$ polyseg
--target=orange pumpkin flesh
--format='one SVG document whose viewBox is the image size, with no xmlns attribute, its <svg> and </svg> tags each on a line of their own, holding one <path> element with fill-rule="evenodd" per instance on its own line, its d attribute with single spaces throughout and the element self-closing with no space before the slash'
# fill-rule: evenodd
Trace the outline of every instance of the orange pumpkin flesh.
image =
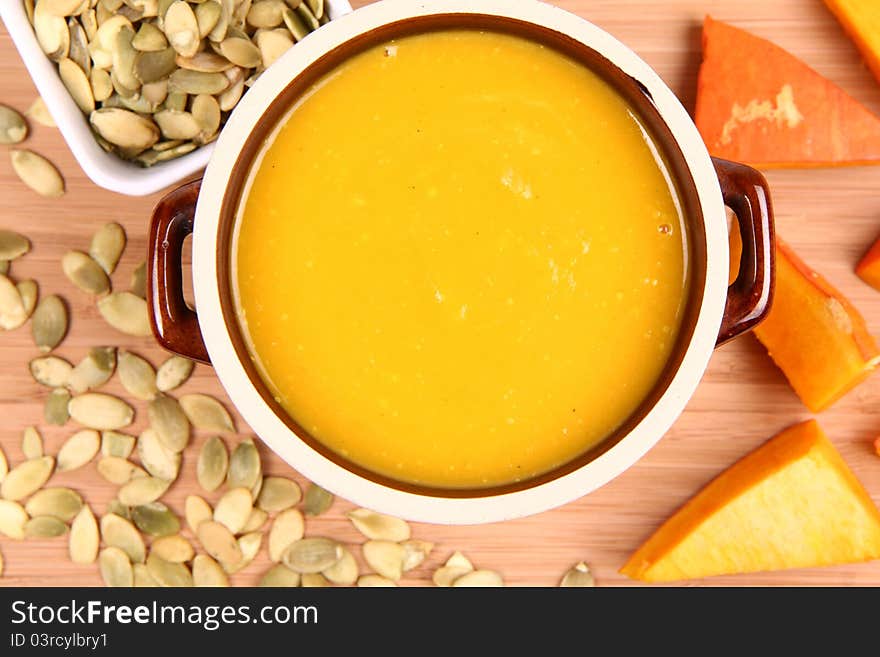
<svg viewBox="0 0 880 657">
<path fill-rule="evenodd" d="M 868 494 L 815 421 L 811 420 L 788 428 L 720 474 L 660 527 L 632 556 L 621 570 L 622 575 L 648 582 L 665 582 L 720 575 L 859 562 L 880 558 L 880 514 Z"/>
<path fill-rule="evenodd" d="M 780 47 L 745 31 L 707 17 L 703 28 L 703 61 L 699 75 L 695 121 L 711 154 L 760 167 L 816 167 L 880 163 L 880 119 L 841 89 Z"/>
<path fill-rule="evenodd" d="M 818 412 L 825 409 L 867 377 L 880 360 L 880 351 L 874 339 L 868 331 L 864 319 L 848 300 L 825 279 L 806 265 L 782 240 L 777 238 L 776 285 L 773 305 L 766 319 L 754 331 L 802 401 L 811 411 Z"/>
</svg>

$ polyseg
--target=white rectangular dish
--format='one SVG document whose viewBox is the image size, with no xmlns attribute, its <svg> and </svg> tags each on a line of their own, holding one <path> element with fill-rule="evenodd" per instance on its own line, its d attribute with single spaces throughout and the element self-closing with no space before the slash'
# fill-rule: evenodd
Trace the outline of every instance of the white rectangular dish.
<svg viewBox="0 0 880 657">
<path fill-rule="evenodd" d="M 45 55 L 39 45 L 21 0 L 1 0 L 0 15 L 39 93 L 44 100 L 63 137 L 85 173 L 95 184 L 112 191 L 131 196 L 141 196 L 156 192 L 197 172 L 206 166 L 214 147 L 214 143 L 207 144 L 183 156 L 145 168 L 103 150 L 95 139 L 88 120 L 74 102 L 60 78 L 56 64 Z M 329 17 L 334 19 L 353 10 L 348 0 L 326 0 Z"/>
</svg>

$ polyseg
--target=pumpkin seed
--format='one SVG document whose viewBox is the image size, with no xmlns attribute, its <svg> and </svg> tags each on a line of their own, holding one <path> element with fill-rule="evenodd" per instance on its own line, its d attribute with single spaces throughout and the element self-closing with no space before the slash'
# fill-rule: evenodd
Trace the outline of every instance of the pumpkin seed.
<svg viewBox="0 0 880 657">
<path fill-rule="evenodd" d="M 282 18 L 285 25 L 296 41 L 300 41 L 308 35 L 310 31 L 308 26 L 304 20 L 293 8 L 287 7 L 282 10 Z"/>
<path fill-rule="evenodd" d="M 136 437 L 114 431 L 104 431 L 101 435 L 101 452 L 104 457 L 116 457 L 126 459 L 130 456 L 135 446 Z"/>
<path fill-rule="evenodd" d="M 67 533 L 68 529 L 67 525 L 56 517 L 50 516 L 38 516 L 30 518 L 26 523 L 24 529 L 26 538 L 36 538 L 41 539 L 58 537 Z"/>
<path fill-rule="evenodd" d="M 168 43 L 162 31 L 154 24 L 147 22 L 142 22 L 139 27 L 137 32 L 132 40 L 132 46 L 137 50 L 143 52 L 153 52 L 162 50 L 168 47 Z"/>
<path fill-rule="evenodd" d="M 69 280 L 82 290 L 90 294 L 99 295 L 107 293 L 110 288 L 110 283 L 106 273 L 93 259 L 86 254 L 79 251 L 69 251 L 63 257 L 61 262 L 63 271 Z"/>
<path fill-rule="evenodd" d="M 0 274 L 6 275 L 7 274 L 9 270 L 10 264 L 8 260 L 0 260 Z"/>
<path fill-rule="evenodd" d="M 174 534 L 156 539 L 151 546 L 151 551 L 166 561 L 173 563 L 183 563 L 192 560 L 195 555 L 192 545 L 184 538 L 178 534 Z"/>
<path fill-rule="evenodd" d="M 223 524 L 234 534 L 240 533 L 247 522 L 253 509 L 253 501 L 250 490 L 245 488 L 235 488 L 226 492 L 216 503 L 213 515 L 214 520 Z"/>
<path fill-rule="evenodd" d="M 229 587 L 228 577 L 218 562 L 208 555 L 199 554 L 193 559 L 192 568 L 193 585 L 196 587 Z"/>
<path fill-rule="evenodd" d="M 146 297 L 146 263 L 142 261 L 133 271 L 130 283 L 130 292 L 139 297 L 145 299 Z M 173 388 L 168 388 L 169 390 Z"/>
<path fill-rule="evenodd" d="M 278 512 L 298 504 L 302 496 L 301 490 L 295 481 L 281 477 L 264 477 L 263 486 L 257 501 L 259 508 L 269 512 Z"/>
<path fill-rule="evenodd" d="M 455 579 L 451 586 L 456 587 L 504 587 L 503 579 L 496 571 L 481 569 L 467 573 Z"/>
<path fill-rule="evenodd" d="M 595 587 L 596 585 L 594 577 L 589 568 L 585 562 L 579 562 L 565 573 L 560 583 L 559 587 Z"/>
<path fill-rule="evenodd" d="M 188 95 L 182 92 L 169 89 L 165 100 L 163 104 L 164 109 L 170 109 L 178 111 L 185 111 L 188 101 Z"/>
<path fill-rule="evenodd" d="M 44 53 L 51 59 L 56 61 L 66 56 L 69 50 L 69 32 L 66 22 L 63 17 L 55 15 L 47 10 L 45 0 L 38 0 L 34 6 L 33 25 L 38 42 Z"/>
<path fill-rule="evenodd" d="M 301 586 L 305 588 L 318 588 L 329 587 L 330 583 L 324 575 L 320 573 L 306 573 L 301 576 Z"/>
<path fill-rule="evenodd" d="M 163 151 L 157 151 L 153 148 L 142 153 L 135 158 L 136 162 L 145 167 L 149 167 L 157 163 L 170 160 L 195 150 L 198 146 L 193 142 L 187 142 Z"/>
<path fill-rule="evenodd" d="M 106 514 L 114 514 L 127 520 L 131 520 L 130 508 L 124 505 L 116 499 L 111 499 L 107 506 Z"/>
<path fill-rule="evenodd" d="M 263 68 L 268 68 L 279 58 L 293 46 L 293 40 L 287 30 L 272 30 L 260 32 L 256 35 L 256 43 L 260 50 Z"/>
<path fill-rule="evenodd" d="M 222 72 L 232 68 L 234 64 L 220 54 L 204 51 L 197 53 L 194 57 L 186 57 L 176 56 L 176 65 L 184 69 L 195 71 L 211 73 L 216 72 Z"/>
<path fill-rule="evenodd" d="M 183 564 L 169 562 L 163 559 L 157 554 L 151 552 L 147 559 L 146 564 L 147 569 L 159 586 L 166 587 L 191 587 L 193 583 L 192 575 L 187 567 Z"/>
<path fill-rule="evenodd" d="M 49 479 L 55 466 L 55 459 L 50 456 L 43 456 L 38 458 L 27 460 L 10 470 L 0 484 L 0 497 L 7 500 L 16 501 L 24 499 L 39 490 Z"/>
<path fill-rule="evenodd" d="M 7 330 L 11 330 L 23 324 L 27 318 L 23 301 L 17 287 L 10 279 L 0 274 L 0 328 Z"/>
<path fill-rule="evenodd" d="M 46 11 L 54 16 L 65 17 L 74 14 L 78 8 L 82 4 L 82 0 L 40 0 L 45 10 Z"/>
<path fill-rule="evenodd" d="M 5 477 L 8 473 L 8 462 L 4 453 L 1 446 L 0 448 L 0 482 L 2 482 Z"/>
<path fill-rule="evenodd" d="M 153 83 L 165 79 L 177 69 L 176 54 L 173 48 L 168 47 L 163 49 L 154 51 L 140 52 L 134 57 L 133 70 L 134 77 L 143 84 Z"/>
<path fill-rule="evenodd" d="M 358 580 L 358 566 L 353 556 L 349 550 L 343 548 L 342 556 L 336 564 L 323 571 L 323 575 L 332 583 L 340 585 L 352 585 Z"/>
<path fill-rule="evenodd" d="M 88 48 L 88 38 L 84 29 L 76 19 L 71 17 L 67 22 L 70 42 L 68 54 L 69 59 L 82 69 L 88 77 L 92 69 L 91 64 L 91 58 Z"/>
<path fill-rule="evenodd" d="M 195 495 L 188 495 L 185 501 L 185 517 L 188 527 L 194 535 L 197 534 L 198 527 L 202 522 L 213 519 L 213 511 L 208 503 L 202 497 Z"/>
<path fill-rule="evenodd" d="M 159 583 L 155 579 L 145 564 L 136 563 L 132 565 L 133 573 L 134 587 L 139 588 L 154 587 L 158 587 Z"/>
<path fill-rule="evenodd" d="M 0 229 L 0 259 L 5 260 L 13 260 L 29 252 L 30 248 L 30 243 L 28 239 L 20 234 L 10 230 Z M 2 120 L 4 106 L 0 105 L 0 124 L 2 124 Z M 1 140 L 0 143 L 6 143 Z"/>
<path fill-rule="evenodd" d="M 70 394 L 65 388 L 56 388 L 51 391 L 46 399 L 44 409 L 44 419 L 48 424 L 61 426 L 65 424 L 69 418 L 69 414 L 68 405 L 71 398 Z"/>
<path fill-rule="evenodd" d="M 205 2 L 196 6 L 195 12 L 200 38 L 205 38 L 214 29 L 221 17 L 222 9 L 219 3 L 215 2 Z"/>
<path fill-rule="evenodd" d="M 217 132 L 219 128 L 221 119 L 221 112 L 219 104 L 213 96 L 202 94 L 195 97 L 192 104 L 192 114 L 199 126 L 200 130 L 195 139 L 201 143 L 205 143 L 213 137 Z"/>
<path fill-rule="evenodd" d="M 324 0 L 305 0 L 308 7 L 315 19 L 321 19 L 324 15 Z M 317 29 L 318 25 L 315 25 L 315 29 Z"/>
<path fill-rule="evenodd" d="M 62 196 L 65 190 L 64 181 L 57 169 L 46 159 L 39 155 L 28 150 L 12 150 L 10 154 L 13 169 L 18 176 L 27 186 L 40 195 L 49 198 L 56 198 Z"/>
<path fill-rule="evenodd" d="M 253 68 L 259 66 L 262 62 L 261 50 L 252 42 L 248 38 L 228 37 L 219 44 L 220 53 L 228 60 L 234 64 L 246 68 Z"/>
<path fill-rule="evenodd" d="M 158 80 L 156 81 L 147 83 L 142 86 L 141 91 L 141 99 L 149 105 L 149 111 L 153 112 L 166 100 L 168 93 L 167 89 L 168 85 L 167 80 Z M 168 142 L 158 142 L 154 145 L 154 149 L 158 149 L 163 144 Z"/>
<path fill-rule="evenodd" d="M 70 59 L 65 57 L 58 62 L 58 68 L 61 79 L 74 101 L 83 113 L 88 114 L 95 110 L 95 101 L 89 79 L 87 75 L 80 66 Z"/>
<path fill-rule="evenodd" d="M 0 534 L 13 539 L 20 540 L 25 537 L 25 526 L 29 518 L 24 508 L 16 502 L 4 499 L 0 499 Z"/>
<path fill-rule="evenodd" d="M 310 5 L 311 3 L 304 2 L 296 7 L 296 12 L 303 20 L 310 31 L 316 30 L 320 25 L 320 24 L 316 16 L 312 13 Z"/>
<path fill-rule="evenodd" d="M 45 356 L 36 358 L 30 361 L 29 366 L 30 372 L 35 381 L 45 386 L 54 388 L 65 386 L 74 367 L 67 361 L 59 357 L 53 356 Z"/>
<path fill-rule="evenodd" d="M 138 152 L 150 147 L 159 139 L 160 132 L 157 126 L 150 120 L 126 109 L 110 107 L 94 110 L 90 115 L 90 123 L 100 136 L 109 142 L 124 149 Z"/>
<path fill-rule="evenodd" d="M 289 546 L 303 538 L 305 525 L 303 515 L 296 509 L 288 509 L 278 514 L 274 521 L 268 537 L 268 547 L 270 559 L 275 562 L 281 561 L 284 553 Z"/>
<path fill-rule="evenodd" d="M 334 498 L 333 494 L 314 483 L 310 483 L 306 490 L 304 497 L 304 504 L 303 506 L 305 515 L 310 516 L 317 516 L 322 514 L 328 510 L 334 502 Z"/>
<path fill-rule="evenodd" d="M 447 561 L 444 566 L 436 570 L 433 575 L 432 579 L 435 585 L 439 587 L 448 587 L 452 586 L 455 580 L 464 575 L 475 570 L 470 561 L 460 552 L 455 552 Z"/>
<path fill-rule="evenodd" d="M 108 381 L 112 375 L 116 366 L 116 350 L 112 347 L 97 347 L 91 349 L 88 355 L 74 367 L 68 379 L 68 386 L 74 393 L 83 393 L 91 389 L 99 387 Z"/>
<path fill-rule="evenodd" d="M 141 82 L 134 74 L 135 59 L 141 53 L 132 46 L 134 32 L 131 28 L 125 27 L 118 31 L 111 51 L 112 67 L 112 77 L 116 78 L 123 87 L 135 90 L 140 88 Z"/>
<path fill-rule="evenodd" d="M 363 556 L 368 565 L 377 573 L 394 581 L 398 581 L 402 576 L 404 560 L 406 556 L 406 550 L 402 545 L 386 540 L 370 540 L 362 545 Z"/>
<path fill-rule="evenodd" d="M 72 562 L 82 564 L 93 563 L 97 557 L 100 540 L 98 526 L 95 518 L 88 505 L 84 505 L 72 522 L 68 540 L 69 555 Z"/>
<path fill-rule="evenodd" d="M 38 287 L 35 281 L 31 280 L 17 282 L 16 287 L 20 295 L 26 319 L 30 317 L 34 311 L 37 302 L 38 294 Z"/>
<path fill-rule="evenodd" d="M 69 522 L 82 510 L 83 502 L 81 496 L 70 488 L 57 487 L 41 489 L 29 498 L 25 506 L 25 510 L 31 517 L 48 516 L 54 517 L 63 522 Z"/>
<path fill-rule="evenodd" d="M 89 252 L 90 257 L 97 262 L 108 276 L 113 273 L 121 256 L 126 244 L 126 235 L 121 225 L 115 222 L 107 222 L 92 237 Z"/>
<path fill-rule="evenodd" d="M 184 112 L 173 110 L 164 110 L 156 113 L 153 117 L 160 129 L 164 138 L 169 139 L 191 139 L 198 135 L 200 131 L 200 126 L 193 116 L 188 112 Z"/>
<path fill-rule="evenodd" d="M 129 425 L 133 421 L 134 411 L 125 401 L 116 397 L 102 393 L 89 392 L 73 397 L 68 404 L 68 409 L 72 418 L 87 428 L 102 430 L 116 430 Z"/>
<path fill-rule="evenodd" d="M 251 488 L 251 494 L 254 499 L 258 499 L 260 494 L 261 494 L 264 477 L 260 476 L 255 483 Z"/>
<path fill-rule="evenodd" d="M 171 356 L 158 368 L 156 378 L 156 384 L 159 391 L 166 392 L 175 389 L 184 383 L 189 377 L 193 369 L 194 365 L 193 361 L 180 356 Z"/>
<path fill-rule="evenodd" d="M 5 144 L 14 144 L 19 143 L 26 138 L 28 131 L 27 125 L 23 117 L 15 110 L 4 105 L 0 105 L 0 143 Z M 2 231 L 5 233 L 11 233 L 11 231 Z"/>
<path fill-rule="evenodd" d="M 144 299 L 129 292 L 114 292 L 98 300 L 97 304 L 99 312 L 110 325 L 123 333 L 140 337 L 146 337 L 152 334 L 146 303 Z"/>
<path fill-rule="evenodd" d="M 357 530 L 369 539 L 397 542 L 406 540 L 410 538 L 411 532 L 409 525 L 403 520 L 362 508 L 347 512 L 348 517 Z"/>
<path fill-rule="evenodd" d="M 253 508 L 245 525 L 242 529 L 243 534 L 259 530 L 265 523 L 268 518 L 268 513 L 258 508 Z"/>
<path fill-rule="evenodd" d="M 228 432 L 234 432 L 235 428 L 231 418 L 225 408 L 213 397 L 203 394 L 189 394 L 180 397 L 179 403 L 190 423 L 199 429 Z"/>
<path fill-rule="evenodd" d="M 408 540 L 401 544 L 404 548 L 403 571 L 407 572 L 421 565 L 433 549 L 434 544 L 430 542 L 418 540 Z"/>
<path fill-rule="evenodd" d="M 148 414 L 150 425 L 155 431 L 162 444 L 168 449 L 176 453 L 183 451 L 189 440 L 190 428 L 188 419 L 180 405 L 174 398 L 164 395 L 158 395 L 148 406 Z"/>
<path fill-rule="evenodd" d="M 170 481 L 149 476 L 134 478 L 120 488 L 118 495 L 119 501 L 128 506 L 141 506 L 155 501 L 164 494 L 169 487 L 171 483 Z"/>
<path fill-rule="evenodd" d="M 233 564 L 223 564 L 224 569 L 228 574 L 233 574 L 247 567 L 254 559 L 258 553 L 262 542 L 262 533 L 258 532 L 252 532 L 242 536 L 237 539 L 238 545 L 243 557 L 237 562 Z"/>
<path fill-rule="evenodd" d="M 201 523 L 197 530 L 198 539 L 208 554 L 222 564 L 235 564 L 242 560 L 241 549 L 233 534 L 225 525 L 213 520 L 208 520 Z"/>
<path fill-rule="evenodd" d="M 229 81 L 223 73 L 194 71 L 180 68 L 174 71 L 169 77 L 169 91 L 175 91 L 188 94 L 218 94 L 224 91 L 230 86 Z"/>
<path fill-rule="evenodd" d="M 177 0 L 171 4 L 164 16 L 164 31 L 170 45 L 180 54 L 186 57 L 191 57 L 197 52 L 200 44 L 200 33 L 198 23 L 190 5 L 182 0 Z"/>
<path fill-rule="evenodd" d="M 29 118 L 41 125 L 52 128 L 57 127 L 55 122 L 48 110 L 46 105 L 42 98 L 38 96 L 24 114 Z"/>
<path fill-rule="evenodd" d="M 284 564 L 289 568 L 301 574 L 314 573 L 319 573 L 336 564 L 343 557 L 343 547 L 332 539 L 321 537 L 311 537 L 309 538 L 302 538 L 289 545 L 284 551 L 281 558 Z"/>
<path fill-rule="evenodd" d="M 137 443 L 138 452 L 141 463 L 150 474 L 157 478 L 172 481 L 178 477 L 181 461 L 181 454 L 169 450 L 162 444 L 154 430 L 148 428 L 140 436 Z"/>
<path fill-rule="evenodd" d="M 260 579 L 258 586 L 263 587 L 291 588 L 299 586 L 301 575 L 291 570 L 284 565 L 279 563 L 271 567 Z"/>
<path fill-rule="evenodd" d="M 142 478 L 147 476 L 144 470 L 124 458 L 110 456 L 104 457 L 97 462 L 97 472 L 106 480 L 117 485 L 123 485 L 135 478 Z"/>
<path fill-rule="evenodd" d="M 214 26 L 209 32 L 207 36 L 210 41 L 216 43 L 221 41 L 226 37 L 233 8 L 231 0 L 220 0 L 221 12 Z"/>
<path fill-rule="evenodd" d="M 103 21 L 99 20 L 99 27 L 96 34 L 96 42 L 99 48 L 105 52 L 109 53 L 113 50 L 118 32 L 124 29 L 134 29 L 131 21 L 126 17 L 120 14 L 116 14 Z M 102 68 L 108 68 L 113 64 L 108 64 Z"/>
<path fill-rule="evenodd" d="M 120 549 L 124 552 L 132 563 L 144 563 L 146 556 L 146 548 L 142 536 L 134 525 L 128 520 L 118 515 L 110 513 L 105 515 L 100 522 L 100 529 L 103 540 L 106 545 Z"/>
<path fill-rule="evenodd" d="M 229 463 L 229 456 L 224 441 L 215 435 L 204 442 L 199 454 L 196 472 L 199 485 L 207 491 L 214 491 L 221 485 L 226 477 Z"/>
<path fill-rule="evenodd" d="M 57 457 L 57 470 L 62 471 L 69 471 L 80 468 L 88 463 L 95 457 L 99 450 L 101 441 L 99 433 L 95 430 L 85 429 L 75 433 L 66 440 L 59 450 Z"/>
<path fill-rule="evenodd" d="M 32 426 L 24 428 L 21 447 L 26 460 L 42 457 L 44 455 L 43 448 L 43 440 L 37 429 Z"/>
<path fill-rule="evenodd" d="M 244 90 L 244 80 L 240 80 L 235 82 L 224 92 L 217 96 L 218 103 L 222 111 L 230 111 L 239 102 Z"/>
<path fill-rule="evenodd" d="M 42 352 L 49 352 L 59 344 L 67 332 L 68 322 L 67 310 L 61 299 L 55 295 L 49 295 L 40 300 L 32 316 L 31 327 L 33 338 L 36 345 Z"/>
<path fill-rule="evenodd" d="M 156 385 L 156 372 L 148 361 L 134 354 L 123 350 L 119 353 L 118 368 L 119 379 L 126 391 L 137 399 L 146 400 L 154 399 L 158 391 Z"/>
<path fill-rule="evenodd" d="M 153 502 L 148 504 L 137 506 L 131 510 L 132 520 L 137 527 L 146 534 L 153 536 L 164 536 L 178 533 L 180 529 L 180 522 L 174 513 L 165 505 L 159 502 Z"/>
<path fill-rule="evenodd" d="M 397 587 L 397 584 L 393 581 L 380 575 L 372 574 L 367 574 L 358 578 L 357 583 L 357 587 Z"/>
<path fill-rule="evenodd" d="M 228 466 L 227 485 L 231 488 L 244 487 L 252 490 L 258 483 L 261 477 L 261 466 L 260 457 L 253 440 L 248 439 L 238 444 L 230 456 Z"/>
<path fill-rule="evenodd" d="M 282 21 L 282 13 L 283 3 L 276 0 L 261 0 L 252 4 L 247 14 L 247 23 L 255 28 L 272 28 L 278 26 Z"/>
</svg>

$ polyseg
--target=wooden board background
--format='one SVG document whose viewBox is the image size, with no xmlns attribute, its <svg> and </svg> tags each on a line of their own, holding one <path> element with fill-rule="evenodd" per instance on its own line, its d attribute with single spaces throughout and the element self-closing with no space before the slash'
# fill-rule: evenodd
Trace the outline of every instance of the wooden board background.
<svg viewBox="0 0 880 657">
<path fill-rule="evenodd" d="M 455 549 L 463 550 L 478 566 L 500 570 L 513 585 L 555 585 L 564 571 L 576 561 L 587 560 L 602 585 L 630 584 L 616 572 L 628 555 L 667 516 L 713 476 L 781 428 L 810 416 L 752 336 L 746 336 L 717 351 L 703 382 L 685 412 L 661 442 L 634 467 L 597 492 L 557 510 L 517 521 L 474 527 L 415 526 L 415 536 L 438 544 L 425 566 L 409 574 L 403 584 L 426 584 L 432 571 Z M 880 87 L 861 62 L 857 52 L 820 0 L 556 0 L 561 5 L 607 29 L 642 55 L 692 109 L 700 54 L 700 23 L 706 12 L 768 38 L 802 58 L 876 112 L 880 112 Z M 84 176 L 56 130 L 35 125 L 26 145 L 57 163 L 67 180 L 68 194 L 60 201 L 39 199 L 16 179 L 6 156 L 0 156 L 0 226 L 19 230 L 32 237 L 33 251 L 12 265 L 12 277 L 38 279 L 43 294 L 57 292 L 68 301 L 74 318 L 70 333 L 57 353 L 75 362 L 92 346 L 111 343 L 138 352 L 158 364 L 165 355 L 150 339 L 128 338 L 105 325 L 88 296 L 73 287 L 62 275 L 58 259 L 70 248 L 86 249 L 91 233 L 104 222 L 117 219 L 125 226 L 130 242 L 113 281 L 117 289 L 127 288 L 132 268 L 145 257 L 147 220 L 157 197 L 129 198 L 99 189 Z M 853 275 L 854 264 L 880 231 L 880 167 L 838 170 L 769 172 L 779 231 L 805 259 L 833 282 L 863 311 L 871 328 L 880 335 L 880 296 Z M 46 391 L 31 380 L 26 365 L 36 352 L 26 327 L 0 337 L 0 443 L 13 463 L 21 461 L 20 434 L 25 425 L 40 425 L 50 454 L 55 452 L 74 426 L 43 428 L 41 418 Z M 874 498 L 880 504 L 880 460 L 870 443 L 880 432 L 880 376 L 875 376 L 821 416 L 821 423 Z M 66 559 L 66 540 L 16 542 L 0 537 L 6 567 L 1 586 L 99 585 L 96 566 L 75 566 Z M 866 564 L 718 578 L 701 583 L 741 585 L 880 585 L 880 561 Z M 24 111 L 36 93 L 5 29 L 0 32 L 0 102 Z M 93 463 L 77 472 L 54 476 L 51 483 L 75 486 L 101 514 L 115 489 L 98 476 Z M 339 499 L 328 514 L 308 523 L 308 531 L 354 542 L 359 538 L 341 513 L 351 506 Z M 182 475 L 167 497 L 181 514 L 185 495 L 198 490 L 194 475 L 195 455 L 205 436 L 198 434 L 186 452 Z M 204 391 L 226 398 L 210 368 L 200 365 L 183 391 Z M 265 546 L 256 562 L 232 579 L 235 584 L 254 584 L 268 565 Z M 287 465 L 263 449 L 265 468 L 270 473 L 295 475 Z M 133 433 L 145 426 L 144 405 L 139 403 Z M 107 387 L 110 392 L 123 393 L 116 379 Z M 238 420 L 243 436 L 248 429 Z"/>
</svg>

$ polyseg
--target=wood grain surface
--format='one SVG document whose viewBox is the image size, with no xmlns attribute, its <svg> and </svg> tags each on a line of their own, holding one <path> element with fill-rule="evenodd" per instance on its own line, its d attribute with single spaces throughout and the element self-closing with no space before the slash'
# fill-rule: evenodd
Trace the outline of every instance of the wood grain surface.
<svg viewBox="0 0 880 657">
<path fill-rule="evenodd" d="M 522 520 L 475 527 L 414 526 L 414 536 L 437 543 L 427 563 L 406 577 L 403 585 L 428 583 L 431 572 L 458 548 L 478 566 L 498 569 L 512 585 L 556 585 L 565 570 L 580 559 L 589 562 L 602 586 L 632 584 L 616 572 L 627 557 L 657 525 L 717 473 L 782 428 L 810 416 L 755 339 L 747 335 L 716 351 L 700 388 L 674 427 L 638 464 L 602 489 L 562 508 Z M 558 4 L 605 28 L 644 57 L 692 110 L 700 55 L 700 23 L 706 12 L 768 38 L 797 55 L 876 112 L 880 112 L 880 86 L 863 65 L 856 50 L 820 0 L 557 0 Z M 26 146 L 54 160 L 66 178 L 68 193 L 60 200 L 43 200 L 17 181 L 7 157 L 0 157 L 0 226 L 25 232 L 34 243 L 31 253 L 12 264 L 13 279 L 36 278 L 42 294 L 58 293 L 68 301 L 74 319 L 59 354 L 75 362 L 93 345 L 112 344 L 132 350 L 158 365 L 166 356 L 152 340 L 132 338 L 115 332 L 99 317 L 92 299 L 72 286 L 62 275 L 58 260 L 67 249 L 86 249 L 92 232 L 105 221 L 116 220 L 124 225 L 130 242 L 113 280 L 116 289 L 127 289 L 131 270 L 145 258 L 147 221 L 158 196 L 133 199 L 99 189 L 84 176 L 56 130 L 35 125 Z M 865 315 L 869 326 L 880 335 L 880 296 L 852 273 L 855 263 L 880 232 L 880 168 L 769 172 L 779 232 L 812 265 L 839 287 Z M 76 428 L 43 426 L 42 409 L 47 390 L 32 382 L 26 363 L 37 354 L 27 326 L 0 337 L 0 443 L 12 463 L 21 462 L 20 433 L 26 425 L 39 425 L 51 454 Z M 878 504 L 880 500 L 880 461 L 870 443 L 880 432 L 880 376 L 875 376 L 821 415 L 820 422 Z M 70 564 L 65 539 L 19 542 L 0 538 L 6 569 L 0 586 L 100 585 L 97 567 Z M 715 578 L 696 583 L 711 585 L 880 585 L 880 563 Z M 0 32 L 0 102 L 24 111 L 37 95 L 5 29 Z M 54 476 L 51 483 L 76 487 L 100 514 L 116 489 L 99 477 L 92 463 L 78 471 Z M 342 513 L 351 506 L 339 499 L 328 514 L 308 522 L 308 532 L 355 543 L 359 538 Z M 199 491 L 194 476 L 195 456 L 206 435 L 197 434 L 185 454 L 182 475 L 166 497 L 181 515 L 185 495 Z M 227 399 L 210 367 L 200 366 L 181 392 L 206 392 Z M 256 562 L 231 579 L 237 585 L 255 584 L 269 564 L 264 546 Z M 299 477 L 284 463 L 261 447 L 266 472 Z M 145 405 L 138 402 L 133 434 L 145 427 Z M 106 390 L 124 393 L 115 377 Z M 242 437 L 248 428 L 237 418 Z"/>
</svg>

